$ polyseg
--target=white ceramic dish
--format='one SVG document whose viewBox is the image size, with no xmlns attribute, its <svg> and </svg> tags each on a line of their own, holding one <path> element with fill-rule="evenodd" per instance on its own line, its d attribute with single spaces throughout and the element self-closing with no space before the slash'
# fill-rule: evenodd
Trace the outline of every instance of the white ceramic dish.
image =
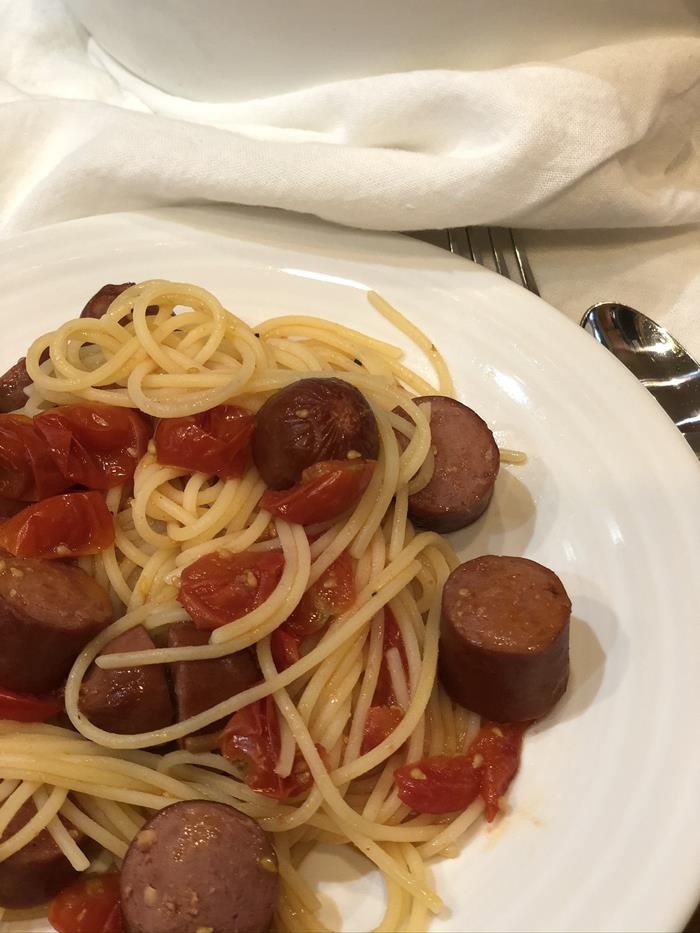
<svg viewBox="0 0 700 933">
<path fill-rule="evenodd" d="M 191 208 L 96 217 L 47 228 L 0 244 L 0 319 L 5 325 L 1 364 L 13 362 L 34 336 L 76 313 L 101 284 L 158 276 L 204 284 L 246 320 L 297 312 L 329 316 L 391 341 L 399 338 L 365 301 L 364 290 L 376 288 L 426 330 L 447 355 L 461 396 L 491 423 L 500 443 L 528 451 L 527 465 L 503 468 L 488 515 L 453 538 L 464 557 L 490 552 L 525 555 L 548 564 L 560 574 L 574 602 L 571 687 L 561 704 L 527 737 L 521 771 L 510 793 L 512 812 L 493 826 L 473 832 L 458 859 L 435 865 L 435 884 L 452 911 L 434 920 L 434 931 L 670 931 L 680 929 L 697 901 L 700 858 L 700 824 L 697 800 L 700 748 L 697 740 L 700 577 L 697 570 L 700 469 L 686 444 L 650 396 L 594 341 L 541 301 L 495 275 L 409 238 L 351 231 L 274 213 Z M 346 930 L 367 930 L 380 914 L 381 889 L 377 878 L 355 873 L 359 864 L 325 852 L 308 866 L 337 901 Z M 26 920 L 3 927 L 14 931 L 31 929 Z"/>
<path fill-rule="evenodd" d="M 583 6 L 578 0 L 417 0 L 356 0 L 347 4 L 336 0 L 265 0 L 256 4 L 246 0 L 99 0 L 65 0 L 67 4 L 105 51 L 138 76 L 170 93 L 199 100 L 234 101 L 283 93 L 330 81 L 398 71 L 433 68 L 479 69 L 563 56 L 589 47 L 654 34 L 667 35 L 697 25 L 697 16 L 686 0 L 617 0 L 591 0 Z"/>
</svg>

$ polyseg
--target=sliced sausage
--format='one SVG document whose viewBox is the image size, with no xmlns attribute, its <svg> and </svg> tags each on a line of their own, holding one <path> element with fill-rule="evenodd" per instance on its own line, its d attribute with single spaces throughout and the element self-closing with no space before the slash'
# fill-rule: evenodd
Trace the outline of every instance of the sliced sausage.
<svg viewBox="0 0 700 933">
<path fill-rule="evenodd" d="M 107 284 L 101 287 L 88 301 L 80 313 L 80 318 L 86 318 L 99 319 L 104 316 L 113 300 L 128 288 L 136 283 L 130 282 L 119 284 Z"/>
<path fill-rule="evenodd" d="M 16 514 L 27 506 L 27 503 L 13 499 L 5 498 L 0 498 L 0 521 L 11 517 Z"/>
<path fill-rule="evenodd" d="M 418 527 L 443 533 L 455 531 L 472 523 L 484 512 L 491 499 L 500 463 L 498 447 L 488 426 L 476 412 L 454 399 L 443 396 L 415 397 L 414 402 L 419 405 L 430 403 L 430 424 L 434 462 L 433 476 L 426 486 L 409 497 L 408 513 L 411 520 Z M 404 446 L 403 436 L 399 434 L 399 442 Z"/>
<path fill-rule="evenodd" d="M 518 557 L 483 556 L 462 564 L 451 573 L 443 589 L 439 666 L 440 680 L 454 701 L 489 719 L 502 722 L 528 721 L 544 716 L 564 693 L 569 674 L 569 626 L 571 602 L 559 578 L 549 569 L 533 561 Z"/>
<path fill-rule="evenodd" d="M 58 561 L 13 557 L 2 552 L 0 561 L 0 686 L 19 692 L 42 693 L 53 690 L 61 684 L 78 654 L 89 641 L 112 621 L 112 607 L 107 593 L 89 576 L 76 566 Z"/>
<path fill-rule="evenodd" d="M 216 933 L 263 933 L 268 930 L 277 897 L 279 884 L 275 853 L 260 827 L 254 820 L 229 805 L 202 800 L 175 803 L 159 811 L 133 839 L 123 863 L 121 875 L 121 898 L 124 917 L 129 933 L 195 933 L 206 929 Z"/>
<path fill-rule="evenodd" d="M 0 413 L 9 413 L 21 408 L 27 403 L 27 396 L 24 389 L 31 385 L 32 381 L 27 371 L 25 357 L 22 357 L 18 362 L 8 369 L 0 378 Z"/>
<path fill-rule="evenodd" d="M 134 734 L 163 728 L 174 722 L 173 706 L 163 665 L 148 665 L 136 668 L 104 670 L 93 664 L 86 674 L 80 689 L 79 704 L 80 711 L 96 726 L 105 730 L 121 734 Z M 122 652 L 155 649 L 154 643 L 143 626 L 137 626 L 119 635 L 102 649 L 102 655 Z"/>
<path fill-rule="evenodd" d="M 262 678 L 251 652 L 244 650 L 218 659 L 173 663 L 171 667 L 177 708 L 177 720 L 181 721 L 197 714 L 249 688 Z M 172 647 L 187 647 L 204 645 L 209 642 L 209 632 L 200 630 L 190 623 L 180 623 L 169 626 L 167 643 Z M 211 733 L 220 730 L 226 723 L 225 718 L 193 734 Z"/>
<path fill-rule="evenodd" d="M 0 863 L 0 907 L 12 909 L 25 909 L 44 904 L 75 879 L 79 873 L 75 871 L 54 841 L 46 828 L 20 850 Z M 3 842 L 22 829 L 36 813 L 36 807 L 32 800 L 27 800 L 10 822 L 0 838 Z M 68 822 L 64 822 L 67 830 L 81 848 L 85 851 L 86 837 Z"/>
<path fill-rule="evenodd" d="M 253 457 L 257 468 L 266 484 L 273 489 L 289 488 L 300 479 L 302 471 L 316 462 L 327 460 L 343 460 L 348 456 L 376 459 L 379 449 L 379 435 L 375 417 L 368 403 L 360 391 L 345 381 L 335 378 L 309 378 L 297 381 L 280 390 L 268 399 L 257 413 L 255 429 L 251 441 Z"/>
</svg>

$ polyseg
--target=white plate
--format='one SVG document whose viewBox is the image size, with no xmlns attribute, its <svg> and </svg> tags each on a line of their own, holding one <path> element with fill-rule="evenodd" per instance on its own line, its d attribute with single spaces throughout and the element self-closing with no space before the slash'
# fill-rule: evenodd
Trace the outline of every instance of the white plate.
<svg viewBox="0 0 700 933">
<path fill-rule="evenodd" d="M 697 901 L 700 859 L 698 711 L 700 469 L 685 442 L 653 400 L 607 352 L 543 302 L 497 276 L 409 238 L 352 231 L 268 212 L 189 208 L 96 217 L 41 230 L 0 244 L 0 319 L 4 323 L 2 364 L 13 362 L 35 336 L 76 313 L 102 283 L 162 277 L 201 283 L 247 320 L 296 312 L 328 316 L 394 342 L 400 338 L 365 302 L 364 290 L 377 289 L 423 327 L 446 354 L 461 396 L 490 422 L 500 444 L 526 450 L 527 465 L 502 469 L 489 513 L 474 526 L 453 537 L 464 557 L 490 552 L 523 555 L 542 561 L 560 574 L 574 604 L 571 687 L 552 715 L 528 735 L 520 773 L 510 795 L 512 814 L 473 833 L 459 858 L 435 866 L 437 888 L 452 912 L 434 920 L 433 930 L 504 931 L 668 931 L 680 929 Z M 366 875 L 352 883 L 346 862 L 337 857 L 314 860 L 328 890 L 336 896 L 347 930 L 367 928 L 379 915 L 381 891 Z"/>
</svg>

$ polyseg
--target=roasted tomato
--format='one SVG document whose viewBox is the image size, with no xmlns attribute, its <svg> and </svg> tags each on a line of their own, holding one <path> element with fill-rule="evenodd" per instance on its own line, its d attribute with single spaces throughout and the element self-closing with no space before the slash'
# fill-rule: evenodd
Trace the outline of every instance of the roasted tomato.
<svg viewBox="0 0 700 933">
<path fill-rule="evenodd" d="M 109 489 L 132 479 L 138 462 L 145 452 L 150 434 L 149 426 L 140 414 L 130 409 L 96 404 L 76 404 L 54 407 L 34 417 L 34 428 L 43 439 L 60 471 L 71 484 L 78 484 L 93 489 Z"/>
<path fill-rule="evenodd" d="M 361 754 L 365 754 L 379 745 L 395 730 L 403 718 L 404 712 L 400 706 L 390 705 L 392 706 L 373 706 L 369 709 L 365 722 L 361 747 Z"/>
<path fill-rule="evenodd" d="M 17 693 L 0 687 L 0 718 L 21 722 L 44 722 L 54 717 L 63 710 L 64 706 L 62 695 L 54 694 L 39 696 L 33 694 Z"/>
<path fill-rule="evenodd" d="M 254 418 L 252 414 L 234 405 L 221 405 L 202 413 L 186 417 L 161 420 L 155 432 L 156 457 L 159 463 L 199 472 L 216 475 L 223 479 L 240 476 L 245 472 L 248 459 L 248 443 L 254 427 Z"/>
<path fill-rule="evenodd" d="M 528 723 L 507 724 L 485 723 L 465 755 L 451 756 L 433 756 L 414 763 L 410 763 L 396 770 L 394 776 L 399 798 L 413 810 L 420 813 L 441 814 L 463 809 L 479 796 L 483 797 L 487 821 L 492 822 L 499 810 L 499 803 L 516 773 L 519 765 L 523 734 Z"/>
<path fill-rule="evenodd" d="M 386 659 L 386 652 L 392 648 L 396 648 L 399 652 L 405 674 L 408 680 L 408 665 L 403 641 L 400 630 L 393 614 L 387 606 L 384 613 L 383 656 L 378 680 L 373 698 L 372 705 L 379 707 L 391 707 L 397 704 L 397 698 L 394 692 L 392 681 Z"/>
<path fill-rule="evenodd" d="M 319 462 L 304 470 L 300 481 L 289 489 L 281 491 L 266 490 L 261 500 L 261 507 L 290 522 L 305 525 L 331 520 L 341 515 L 357 503 L 370 482 L 376 461 L 355 460 L 335 461 Z"/>
<path fill-rule="evenodd" d="M 0 418 L 0 497 L 25 501 L 33 501 L 62 492 L 71 486 L 71 482 L 60 471 L 44 441 L 35 431 L 32 419 L 20 414 L 2 414 Z"/>
<path fill-rule="evenodd" d="M 126 929 L 121 913 L 120 904 L 120 876 L 116 872 L 102 875 L 90 875 L 81 877 L 54 897 L 49 906 L 48 913 L 48 921 L 58 933 L 125 933 Z"/>
<path fill-rule="evenodd" d="M 114 541 L 114 528 L 113 519 L 102 496 L 96 492 L 74 492 L 42 500 L 24 509 L 0 524 L 0 547 L 16 556 L 55 559 L 97 553 L 109 547 Z"/>
<path fill-rule="evenodd" d="M 303 757 L 297 749 L 292 772 L 288 777 L 282 778 L 275 772 L 280 750 L 279 724 L 273 699 L 269 696 L 243 708 L 232 716 L 222 733 L 220 746 L 222 754 L 230 760 L 241 764 L 243 769 L 243 779 L 249 787 L 268 797 L 280 800 L 295 797 L 309 789 L 313 780 Z"/>
<path fill-rule="evenodd" d="M 212 630 L 235 620 L 251 612 L 266 600 L 278 584 L 284 565 L 284 558 L 280 551 L 254 552 L 250 551 L 237 554 L 219 552 L 206 555 L 184 569 L 181 575 L 179 600 L 190 615 L 197 628 Z"/>
<path fill-rule="evenodd" d="M 271 635 L 271 649 L 278 671 L 283 670 L 299 660 L 301 644 L 304 638 L 321 631 L 334 619 L 352 606 L 356 597 L 353 564 L 348 552 L 343 552 L 338 558 L 305 593 L 291 616 L 277 629 Z"/>
<path fill-rule="evenodd" d="M 252 440 L 253 456 L 257 469 L 270 489 L 285 489 L 297 482 L 306 468 L 319 461 L 344 460 L 350 455 L 372 460 L 377 458 L 379 449 L 379 434 L 374 414 L 361 392 L 345 381 L 335 378 L 309 378 L 292 383 L 269 398 L 258 412 Z"/>
</svg>

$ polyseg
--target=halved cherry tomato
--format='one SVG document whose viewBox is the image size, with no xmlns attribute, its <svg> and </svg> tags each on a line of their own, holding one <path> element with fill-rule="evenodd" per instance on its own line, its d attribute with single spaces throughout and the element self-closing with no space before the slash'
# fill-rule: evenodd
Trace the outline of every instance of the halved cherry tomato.
<svg viewBox="0 0 700 933">
<path fill-rule="evenodd" d="M 109 489 L 132 479 L 138 462 L 145 452 L 151 432 L 149 426 L 139 413 L 127 408 L 96 404 L 74 404 L 55 407 L 34 417 L 34 428 L 46 444 L 62 475 L 73 484 L 78 484 L 93 489 Z"/>
<path fill-rule="evenodd" d="M 367 488 L 377 461 L 356 459 L 321 461 L 303 470 L 301 480 L 291 488 L 279 491 L 267 490 L 260 501 L 262 508 L 291 522 L 306 525 L 334 519 L 355 505 Z"/>
<path fill-rule="evenodd" d="M 44 722 L 52 718 L 64 709 L 63 695 L 51 694 L 39 696 L 31 694 L 13 692 L 0 687 L 0 718 L 21 722 Z"/>
<path fill-rule="evenodd" d="M 464 809 L 480 795 L 484 800 L 487 820 L 491 822 L 499 812 L 499 803 L 518 769 L 523 734 L 529 723 L 502 724 L 486 722 L 464 756 L 433 756 L 401 767 L 393 773 L 400 800 L 413 810 L 420 813 L 441 814 Z"/>
<path fill-rule="evenodd" d="M 269 696 L 243 708 L 232 716 L 222 733 L 220 745 L 222 754 L 230 760 L 241 763 L 244 769 L 243 781 L 252 789 L 268 797 L 280 800 L 298 796 L 312 785 L 312 777 L 305 760 L 298 749 L 295 756 L 292 773 L 284 779 L 275 773 L 281 744 L 278 719 L 273 699 Z M 316 746 L 320 753 L 322 747 Z"/>
<path fill-rule="evenodd" d="M 267 599 L 278 584 L 284 565 L 284 557 L 279 550 L 263 552 L 245 552 L 237 554 L 218 552 L 206 555 L 184 569 L 181 575 L 179 600 L 190 615 L 197 628 L 209 630 L 217 628 L 250 613 Z"/>
<path fill-rule="evenodd" d="M 365 722 L 361 747 L 361 754 L 365 754 L 381 744 L 396 728 L 403 718 L 404 712 L 400 706 L 390 705 L 392 706 L 373 706 L 369 709 Z"/>
<path fill-rule="evenodd" d="M 25 501 L 33 501 L 65 491 L 72 484 L 60 471 L 45 443 L 35 431 L 32 419 L 20 414 L 1 414 L 0 419 L 0 496 L 9 499 L 17 499 Z"/>
<path fill-rule="evenodd" d="M 271 651 L 278 671 L 284 670 L 300 659 L 300 649 L 303 639 L 322 630 L 335 618 L 351 607 L 355 601 L 356 595 L 352 560 L 347 552 L 343 552 L 305 593 L 291 616 L 286 620 L 271 635 Z"/>
<path fill-rule="evenodd" d="M 384 614 L 383 655 L 377 684 L 372 702 L 373 706 L 390 707 L 397 704 L 397 698 L 394 692 L 393 685 L 386 659 L 386 652 L 392 648 L 398 649 L 404 671 L 408 679 L 408 663 L 400 630 L 393 614 L 389 608 L 385 607 Z"/>
<path fill-rule="evenodd" d="M 207 411 L 190 416 L 163 420 L 159 423 L 154 436 L 157 459 L 159 463 L 208 474 L 214 474 L 223 479 L 240 476 L 245 472 L 248 456 L 248 443 L 255 425 L 254 415 L 235 405 L 221 405 Z"/>
<path fill-rule="evenodd" d="M 82 877 L 66 888 L 53 898 L 48 909 L 48 921 L 58 933 L 125 933 L 126 929 L 120 909 L 120 877 L 116 872 L 102 875 L 90 875 Z"/>
<path fill-rule="evenodd" d="M 97 553 L 111 546 L 115 536 L 113 519 L 101 494 L 97 492 L 74 492 L 45 499 L 24 509 L 0 524 L 0 547 L 16 556 L 25 557 L 57 559 Z"/>
</svg>

